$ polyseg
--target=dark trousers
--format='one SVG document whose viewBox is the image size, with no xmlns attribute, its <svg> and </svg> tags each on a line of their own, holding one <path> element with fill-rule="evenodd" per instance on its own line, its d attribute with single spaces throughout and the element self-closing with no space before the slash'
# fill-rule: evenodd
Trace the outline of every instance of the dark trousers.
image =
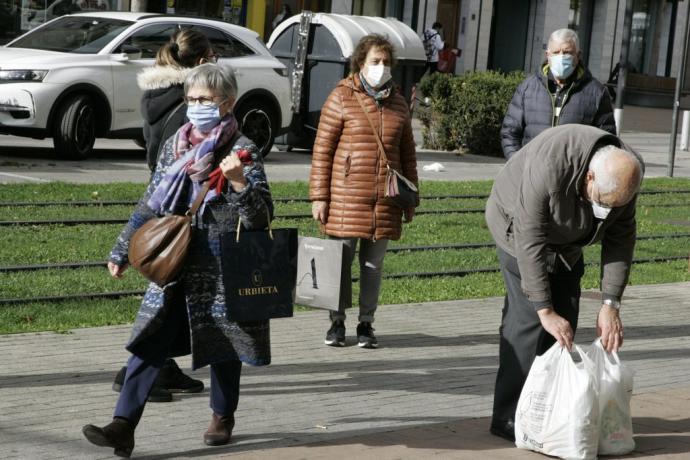
<svg viewBox="0 0 690 460">
<path fill-rule="evenodd" d="M 436 72 L 438 71 L 438 62 L 433 62 L 427 61 L 426 67 L 428 70 L 428 74 L 431 75 Z"/>
<path fill-rule="evenodd" d="M 187 314 L 183 305 L 178 308 L 173 308 L 164 326 L 166 333 L 160 335 L 161 339 L 156 342 L 155 349 L 148 351 L 146 358 L 133 355 L 128 359 L 126 376 L 114 412 L 114 417 L 120 417 L 126 419 L 135 426 L 139 423 L 149 394 L 160 371 L 169 353 L 182 316 Z M 221 416 L 228 416 L 233 414 L 237 408 L 239 397 L 239 390 L 242 362 L 235 360 L 211 364 L 210 371 L 211 382 L 210 389 L 210 406 L 214 413 Z"/>
<path fill-rule="evenodd" d="M 492 423 L 500 427 L 509 421 L 514 421 L 516 408 L 521 391 L 535 357 L 544 353 L 555 343 L 555 338 L 543 329 L 536 311 L 524 294 L 521 288 L 521 278 L 516 258 L 498 248 L 499 263 L 504 279 L 507 293 L 505 297 L 500 330 L 499 365 L 494 395 Z M 549 273 L 549 279 L 553 308 L 560 315 L 570 322 L 574 332 L 576 330 L 579 311 L 580 281 L 584 273 L 584 263 L 582 257 L 569 271 L 562 263 L 556 264 L 555 273 Z"/>
</svg>

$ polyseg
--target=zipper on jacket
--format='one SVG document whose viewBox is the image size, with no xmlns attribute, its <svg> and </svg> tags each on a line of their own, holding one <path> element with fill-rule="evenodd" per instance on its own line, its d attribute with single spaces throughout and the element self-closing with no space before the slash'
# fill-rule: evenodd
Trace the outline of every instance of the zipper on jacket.
<svg viewBox="0 0 690 460">
<path fill-rule="evenodd" d="M 568 101 L 570 93 L 574 85 L 574 83 L 572 83 L 567 90 L 563 98 L 561 106 L 559 110 L 558 116 L 556 118 L 556 125 L 558 125 L 560 121 L 560 118 L 565 107 Z"/>
<path fill-rule="evenodd" d="M 375 201 L 373 211 L 373 231 L 372 242 L 376 242 L 376 232 L 377 228 L 376 223 L 376 211 L 378 203 L 379 193 L 378 185 L 379 173 L 379 169 L 381 156 L 383 152 L 379 152 L 378 143 L 377 146 L 377 156 L 375 174 Z M 383 144 L 383 103 L 378 111 L 379 113 L 379 136 Z"/>
</svg>

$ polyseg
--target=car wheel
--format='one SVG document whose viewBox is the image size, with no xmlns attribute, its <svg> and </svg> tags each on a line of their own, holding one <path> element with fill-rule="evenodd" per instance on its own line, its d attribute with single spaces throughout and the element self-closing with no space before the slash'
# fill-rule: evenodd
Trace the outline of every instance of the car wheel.
<svg viewBox="0 0 690 460">
<path fill-rule="evenodd" d="M 269 154 L 274 142 L 277 130 L 277 126 L 276 117 L 272 109 L 265 102 L 254 100 L 250 100 L 243 103 L 241 107 L 234 112 L 239 124 L 240 129 L 244 135 L 256 144 L 264 158 Z"/>
<path fill-rule="evenodd" d="M 95 110 L 92 100 L 87 96 L 80 95 L 69 98 L 57 111 L 53 135 L 54 146 L 59 156 L 66 159 L 82 160 L 87 158 L 92 151 L 95 140 Z"/>
</svg>

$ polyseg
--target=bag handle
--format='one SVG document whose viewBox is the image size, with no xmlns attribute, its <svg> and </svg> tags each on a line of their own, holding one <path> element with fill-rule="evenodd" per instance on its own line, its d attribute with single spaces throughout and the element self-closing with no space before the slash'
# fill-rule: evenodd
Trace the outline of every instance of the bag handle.
<svg viewBox="0 0 690 460">
<path fill-rule="evenodd" d="M 202 203 L 204 199 L 210 188 L 210 180 L 207 180 L 204 184 L 201 191 L 196 198 L 194 202 L 189 210 L 186 215 L 195 215 Z"/>
<path fill-rule="evenodd" d="M 272 240 L 274 239 L 272 231 L 272 227 L 271 222 L 268 206 L 265 206 L 266 214 L 267 214 L 269 238 Z M 236 231 L 236 243 L 239 243 L 241 227 L 243 227 L 241 225 L 242 219 L 241 221 L 241 216 L 238 216 L 238 221 Z"/>
<path fill-rule="evenodd" d="M 371 127 L 378 145 L 382 157 L 385 161 L 386 167 L 390 169 L 389 162 L 387 157 L 386 152 L 379 134 L 374 125 L 372 120 L 363 103 L 361 96 L 357 90 L 354 91 L 355 96 Z"/>
</svg>

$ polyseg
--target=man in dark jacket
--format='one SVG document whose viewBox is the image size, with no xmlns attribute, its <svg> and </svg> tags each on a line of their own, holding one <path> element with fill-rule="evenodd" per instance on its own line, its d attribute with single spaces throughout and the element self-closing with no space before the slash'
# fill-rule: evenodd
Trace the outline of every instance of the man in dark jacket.
<svg viewBox="0 0 690 460">
<path fill-rule="evenodd" d="M 514 442 L 514 417 L 519 396 L 535 356 L 543 354 L 556 341 L 570 350 L 579 314 L 580 280 L 584 273 L 583 247 L 601 241 L 601 281 L 602 305 L 597 318 L 597 333 L 608 351 L 616 351 L 623 342 L 623 330 L 619 314 L 620 300 L 628 279 L 636 237 L 635 203 L 643 173 L 643 161 L 634 153 L 627 151 L 618 138 L 597 128 L 580 125 L 552 127 L 541 133 L 511 158 L 495 180 L 486 208 L 486 221 L 496 243 L 499 260 L 507 291 L 503 308 L 500 332 L 499 367 L 496 382 L 491 432 Z"/>
<path fill-rule="evenodd" d="M 501 131 L 502 146 L 505 157 L 509 158 L 532 139 L 549 127 L 566 124 L 583 124 L 597 127 L 616 135 L 616 130 L 611 101 L 605 86 L 595 79 L 582 63 L 577 34 L 569 29 L 559 29 L 552 33 L 548 41 L 547 60 L 540 71 L 528 77 L 518 86 L 505 115 Z"/>
</svg>

